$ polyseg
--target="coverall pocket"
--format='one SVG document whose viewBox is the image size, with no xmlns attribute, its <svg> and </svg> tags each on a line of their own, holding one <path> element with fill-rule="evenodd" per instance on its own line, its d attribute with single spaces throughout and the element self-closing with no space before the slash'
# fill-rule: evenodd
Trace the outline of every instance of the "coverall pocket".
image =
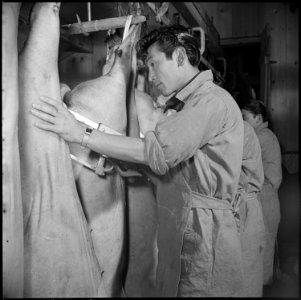
<svg viewBox="0 0 301 300">
<path fill-rule="evenodd" d="M 240 235 L 237 229 L 236 221 L 231 211 L 220 211 L 214 211 L 215 229 L 215 234 L 213 238 L 214 252 L 214 261 L 212 273 L 212 277 L 211 296 L 224 297 L 232 297 L 241 296 L 243 289 L 244 280 L 243 275 L 243 268 L 241 244 L 240 239 Z"/>
<path fill-rule="evenodd" d="M 204 214 L 204 209 L 200 209 L 192 208 L 189 214 L 187 226 L 183 238 L 183 242 L 181 258 L 181 278 L 179 288 L 179 295 L 184 297 L 195 296 L 206 296 L 211 285 L 211 277 L 213 260 L 212 241 L 208 226 L 212 221 L 207 223 L 207 226 L 200 222 L 200 217 L 211 219 L 210 215 L 212 215 L 211 210 L 206 209 L 207 213 Z"/>
</svg>

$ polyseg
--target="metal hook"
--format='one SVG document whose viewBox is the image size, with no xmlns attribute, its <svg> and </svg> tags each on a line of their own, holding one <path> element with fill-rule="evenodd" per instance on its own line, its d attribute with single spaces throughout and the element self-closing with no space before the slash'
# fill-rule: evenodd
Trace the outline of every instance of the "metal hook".
<svg viewBox="0 0 301 300">
<path fill-rule="evenodd" d="M 200 49 L 201 55 L 204 53 L 205 49 L 205 31 L 201 28 L 203 27 L 195 27 L 191 29 L 193 31 L 191 32 L 198 31 L 200 34 L 200 43 L 201 47 Z"/>
<path fill-rule="evenodd" d="M 105 173 L 110 173 L 114 170 L 114 166 L 108 167 L 110 168 L 105 168 L 104 166 L 106 162 L 106 157 L 102 156 L 100 156 L 100 157 L 95 168 L 95 173 L 99 175 L 104 176 L 107 174 Z"/>
</svg>

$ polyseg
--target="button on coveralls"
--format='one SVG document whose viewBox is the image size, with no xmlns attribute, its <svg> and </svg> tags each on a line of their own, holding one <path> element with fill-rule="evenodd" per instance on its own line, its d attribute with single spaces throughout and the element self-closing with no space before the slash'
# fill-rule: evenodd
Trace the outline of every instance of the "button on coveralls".
<svg viewBox="0 0 301 300">
<path fill-rule="evenodd" d="M 151 169 L 157 174 L 161 175 L 155 186 L 156 197 L 159 208 L 158 240 L 158 264 L 156 278 L 156 295 L 169 297 L 182 296 L 219 296 L 224 297 L 241 296 L 244 282 L 242 257 L 239 231 L 232 206 L 238 186 L 242 160 L 243 144 L 243 120 L 237 104 L 228 92 L 213 83 L 212 71 L 208 70 L 201 73 L 189 84 L 177 94 L 177 98 L 185 102 L 185 106 L 181 111 L 168 116 L 156 124 L 155 131 L 148 131 L 145 135 L 146 151 Z"/>
<path fill-rule="evenodd" d="M 262 206 L 264 219 L 266 230 L 265 238 L 264 261 L 264 284 L 269 284 L 272 282 L 273 272 L 273 266 L 275 246 L 275 242 L 277 237 L 277 233 L 280 220 L 280 206 L 278 192 L 282 179 L 281 154 L 280 146 L 276 135 L 271 130 L 267 128 L 269 122 L 265 122 L 255 129 L 261 147 L 264 172 L 264 183 L 261 191 L 259 197 Z"/>
<path fill-rule="evenodd" d="M 245 292 L 244 296 L 249 297 L 262 297 L 263 279 L 263 256 L 264 238 L 265 230 L 261 205 L 258 199 L 258 194 L 262 187 L 264 179 L 264 174 L 259 141 L 253 128 L 250 124 L 244 121 L 244 142 L 242 168 L 239 181 L 238 194 L 237 196 L 240 197 L 239 213 L 240 217 L 240 228 L 242 248 L 242 253 L 244 265 L 245 287 Z"/>
</svg>

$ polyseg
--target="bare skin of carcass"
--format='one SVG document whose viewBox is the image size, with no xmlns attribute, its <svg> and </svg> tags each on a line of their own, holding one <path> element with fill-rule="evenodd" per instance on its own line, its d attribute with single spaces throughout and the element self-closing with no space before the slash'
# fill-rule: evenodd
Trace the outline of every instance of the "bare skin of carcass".
<svg viewBox="0 0 301 300">
<path fill-rule="evenodd" d="M 97 258 L 104 271 L 103 275 L 106 291 L 109 296 L 120 296 L 122 291 L 122 277 L 124 276 L 126 251 L 125 246 L 125 190 L 124 179 L 116 172 L 103 176 L 99 175 L 75 161 L 73 165 L 76 182 L 82 205 L 89 224 Z M 127 91 L 130 85 L 130 79 L 134 41 L 138 27 L 133 25 L 121 45 L 114 47 L 105 68 L 105 75 L 79 84 L 65 95 L 64 100 L 69 109 L 97 123 L 101 123 L 125 136 L 127 123 L 126 104 Z M 99 158 L 98 154 L 77 144 L 70 143 L 70 152 L 82 161 L 87 161 L 94 166 Z"/>
<path fill-rule="evenodd" d="M 18 136 L 18 119 L 19 107 L 18 84 L 18 57 L 17 46 L 18 20 L 21 3 L 15 3 L 3 2 L 2 5 L 2 103 L 2 203 L 2 237 L 3 241 L 2 245 L 3 255 L 3 298 L 19 298 L 23 297 L 24 266 L 23 218 L 21 188 L 19 147 Z"/>
<path fill-rule="evenodd" d="M 55 2 L 42 2 L 34 4 L 31 16 L 31 28 L 27 42 L 19 58 L 19 87 L 20 97 L 19 134 L 21 165 L 21 177 L 24 215 L 24 273 L 24 297 L 89 297 L 106 296 L 101 275 L 103 270 L 96 257 L 89 228 L 77 192 L 73 175 L 68 144 L 56 135 L 49 132 L 38 130 L 34 125 L 36 117 L 28 113 L 33 102 L 37 100 L 40 95 L 49 95 L 61 102 L 58 68 L 58 52 L 60 28 L 59 19 L 60 4 Z"/>
</svg>

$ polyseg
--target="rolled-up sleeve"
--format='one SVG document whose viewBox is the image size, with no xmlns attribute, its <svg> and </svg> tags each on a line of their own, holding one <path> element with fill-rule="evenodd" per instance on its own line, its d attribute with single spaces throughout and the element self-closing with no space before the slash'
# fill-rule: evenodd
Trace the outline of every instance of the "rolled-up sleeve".
<svg viewBox="0 0 301 300">
<path fill-rule="evenodd" d="M 227 116 L 227 108 L 221 99 L 214 95 L 207 95 L 197 99 L 199 101 L 193 101 L 181 111 L 166 118 L 158 123 L 154 132 L 150 131 L 146 133 L 145 139 L 146 145 L 146 153 L 149 163 L 150 168 L 156 173 L 161 175 L 167 172 L 171 168 L 175 166 L 179 163 L 188 159 L 194 155 L 196 151 L 221 132 L 225 123 Z"/>
<path fill-rule="evenodd" d="M 145 147 L 146 155 L 149 165 L 149 166 L 152 170 L 154 172 L 159 175 L 163 175 L 169 170 L 169 166 L 167 164 L 165 160 L 165 157 L 162 148 L 157 139 L 155 135 L 154 131 L 147 131 L 145 135 Z"/>
</svg>

